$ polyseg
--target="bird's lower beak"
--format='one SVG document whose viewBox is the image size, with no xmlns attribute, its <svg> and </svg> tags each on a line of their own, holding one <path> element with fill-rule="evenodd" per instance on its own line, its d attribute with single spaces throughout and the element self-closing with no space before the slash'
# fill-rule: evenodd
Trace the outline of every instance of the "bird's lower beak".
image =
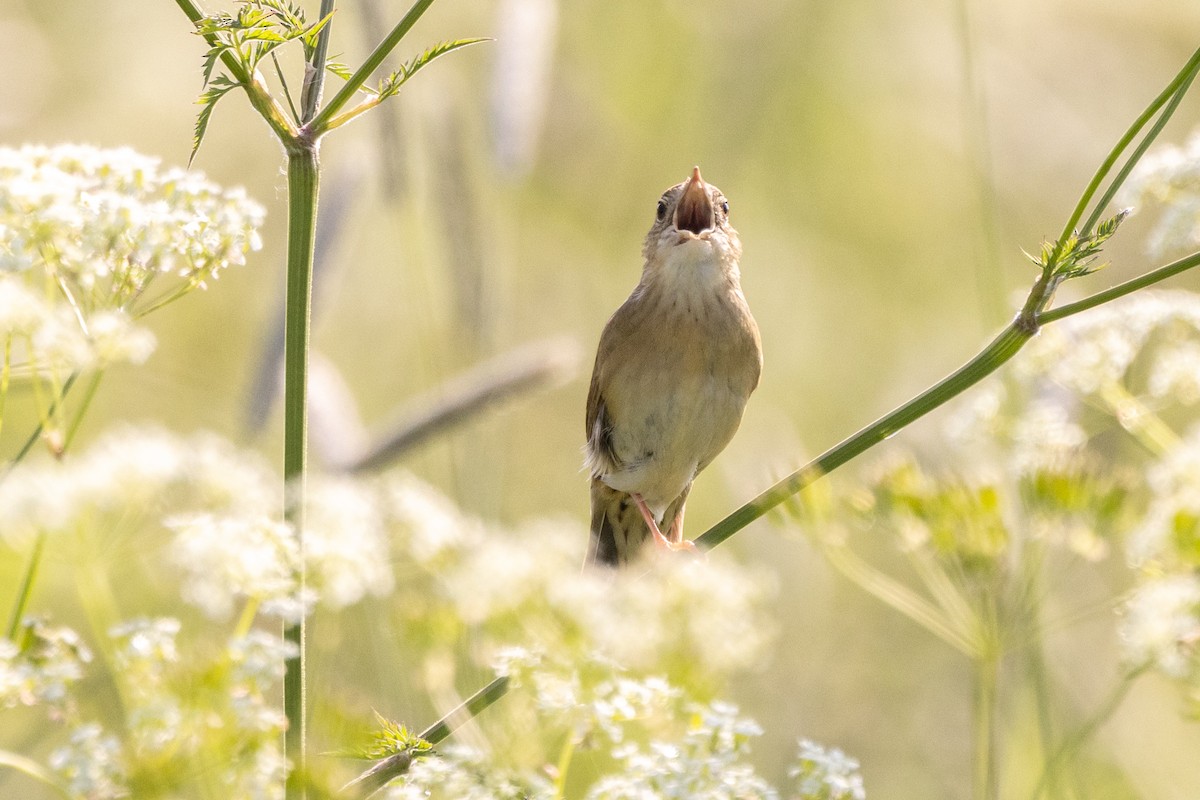
<svg viewBox="0 0 1200 800">
<path fill-rule="evenodd" d="M 715 212 L 708 188 L 704 182 L 697 165 L 684 187 L 683 192 L 676 208 L 674 219 L 674 226 L 679 231 L 687 230 L 697 235 L 715 228 Z"/>
</svg>

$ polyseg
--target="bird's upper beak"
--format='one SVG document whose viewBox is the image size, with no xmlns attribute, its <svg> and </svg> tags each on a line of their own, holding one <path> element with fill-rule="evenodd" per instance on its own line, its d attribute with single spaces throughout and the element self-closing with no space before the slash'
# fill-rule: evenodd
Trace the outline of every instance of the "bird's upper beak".
<svg viewBox="0 0 1200 800">
<path fill-rule="evenodd" d="M 682 195 L 677 205 L 674 217 L 674 225 L 677 231 L 687 230 L 696 235 L 715 228 L 715 212 L 708 188 L 701 176 L 699 167 L 697 165 L 684 187 Z"/>
</svg>

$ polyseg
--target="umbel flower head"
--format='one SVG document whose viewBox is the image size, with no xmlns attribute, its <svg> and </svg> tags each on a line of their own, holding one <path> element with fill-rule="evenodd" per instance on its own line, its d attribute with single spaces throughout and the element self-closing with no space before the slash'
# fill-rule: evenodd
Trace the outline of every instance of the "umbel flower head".
<svg viewBox="0 0 1200 800">
<path fill-rule="evenodd" d="M 158 160 L 127 149 L 106 150 L 80 145 L 0 147 L 0 341 L 13 347 L 12 363 L 19 374 L 56 376 L 117 361 L 143 362 L 153 348 L 153 338 L 131 321 L 215 278 L 229 265 L 244 263 L 246 253 L 262 246 L 258 234 L 265 212 L 240 189 L 224 190 L 197 172 L 161 168 Z"/>
</svg>

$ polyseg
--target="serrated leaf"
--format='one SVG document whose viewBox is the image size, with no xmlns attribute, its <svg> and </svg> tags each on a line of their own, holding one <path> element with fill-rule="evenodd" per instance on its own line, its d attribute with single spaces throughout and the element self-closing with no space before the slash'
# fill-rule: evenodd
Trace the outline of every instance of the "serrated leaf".
<svg viewBox="0 0 1200 800">
<path fill-rule="evenodd" d="M 205 134 L 212 113 L 217 102 L 232 89 L 240 84 L 223 75 L 218 75 L 209 82 L 205 90 L 196 101 L 202 108 L 198 114 L 194 132 L 193 145 L 188 162 L 189 167 L 194 159 Z"/>
<path fill-rule="evenodd" d="M 486 37 L 462 39 L 436 44 L 420 55 L 407 62 L 381 82 L 377 91 L 381 100 L 395 95 L 401 86 L 420 70 L 436 59 L 450 52 L 484 41 L 491 41 Z"/>
<path fill-rule="evenodd" d="M 352 72 L 344 63 L 336 61 L 332 59 L 327 59 L 326 64 L 326 69 L 331 73 L 343 80 L 349 80 L 352 76 Z"/>
</svg>

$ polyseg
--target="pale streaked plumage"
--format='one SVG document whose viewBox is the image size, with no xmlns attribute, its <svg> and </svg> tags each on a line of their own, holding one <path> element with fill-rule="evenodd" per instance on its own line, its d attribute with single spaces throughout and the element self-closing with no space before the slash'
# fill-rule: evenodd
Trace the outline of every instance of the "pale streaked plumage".
<svg viewBox="0 0 1200 800">
<path fill-rule="evenodd" d="M 693 480 L 729 442 L 738 428 L 746 401 L 758 382 L 762 362 L 759 334 L 740 287 L 740 240 L 728 221 L 728 204 L 719 189 L 703 182 L 697 167 L 690 179 L 664 192 L 643 250 L 645 263 L 639 284 L 607 324 L 601 336 L 587 403 L 585 461 L 592 478 L 592 523 L 588 561 L 617 564 L 629 561 L 652 532 L 644 517 L 649 514 L 659 528 L 670 525 L 667 537 L 673 550 L 681 546 L 684 505 Z"/>
</svg>

